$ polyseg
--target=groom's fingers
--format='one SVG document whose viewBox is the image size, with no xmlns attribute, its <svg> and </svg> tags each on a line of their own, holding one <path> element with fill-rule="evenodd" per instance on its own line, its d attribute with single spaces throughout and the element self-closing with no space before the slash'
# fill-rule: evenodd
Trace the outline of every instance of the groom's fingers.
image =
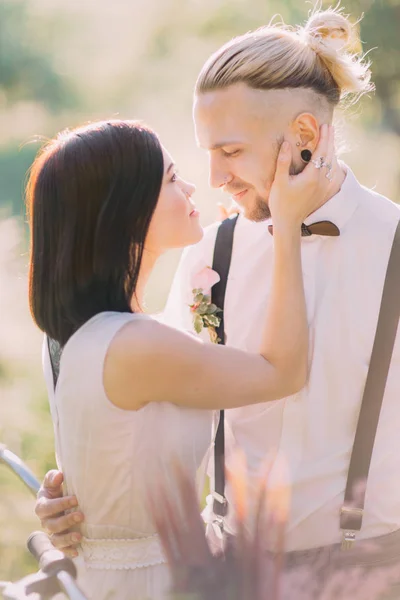
<svg viewBox="0 0 400 600">
<path fill-rule="evenodd" d="M 77 500 L 75 496 L 67 496 L 59 498 L 52 498 L 48 496 L 47 491 L 42 489 L 39 493 L 35 508 L 35 512 L 38 518 L 42 520 L 51 517 L 56 517 L 68 510 L 77 506 Z"/>
<path fill-rule="evenodd" d="M 66 554 L 71 557 L 76 557 L 78 553 L 75 548 L 79 544 L 81 537 L 78 538 L 79 534 L 73 533 L 65 533 L 67 534 L 50 535 L 51 541 L 54 547 L 60 550 Z"/>
<path fill-rule="evenodd" d="M 62 487 L 63 479 L 63 475 L 61 471 L 55 470 L 51 470 L 46 473 L 42 485 L 39 491 L 38 496 L 39 497 L 43 495 L 49 498 L 55 498 L 62 497 L 63 493 Z"/>
<path fill-rule="evenodd" d="M 41 520 L 42 526 L 47 533 L 54 534 L 62 534 L 66 532 L 73 527 L 83 522 L 83 514 L 78 511 L 51 518 L 46 518 Z"/>
</svg>

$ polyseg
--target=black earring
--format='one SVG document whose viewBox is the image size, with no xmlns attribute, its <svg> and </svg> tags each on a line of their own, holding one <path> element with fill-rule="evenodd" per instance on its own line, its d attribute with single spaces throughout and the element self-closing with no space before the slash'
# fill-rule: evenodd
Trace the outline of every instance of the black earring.
<svg viewBox="0 0 400 600">
<path fill-rule="evenodd" d="M 307 149 L 303 149 L 301 152 L 301 158 L 305 163 L 309 163 L 311 161 L 312 155 L 311 151 Z"/>
</svg>

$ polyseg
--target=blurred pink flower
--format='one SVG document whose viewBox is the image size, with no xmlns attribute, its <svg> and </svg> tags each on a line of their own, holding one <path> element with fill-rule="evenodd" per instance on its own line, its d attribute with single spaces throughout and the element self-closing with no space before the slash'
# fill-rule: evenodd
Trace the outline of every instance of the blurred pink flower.
<svg viewBox="0 0 400 600">
<path fill-rule="evenodd" d="M 177 484 L 173 495 L 168 490 L 165 475 L 160 475 L 153 490 L 148 489 L 148 504 L 171 572 L 170 600 L 273 600 L 378 600 L 400 597 L 396 592 L 400 578 L 400 565 L 398 559 L 387 560 L 377 552 L 378 561 L 363 559 L 361 544 L 355 556 L 352 550 L 344 553 L 329 546 L 314 554 L 304 554 L 297 563 L 289 553 L 285 555 L 284 536 L 288 513 L 287 464 L 279 456 L 279 470 L 274 474 L 276 460 L 271 453 L 265 462 L 255 483 L 248 473 L 245 455 L 238 451 L 227 473 L 232 488 L 232 501 L 236 508 L 235 536 L 226 536 L 225 543 L 219 551 L 209 546 L 203 521 L 199 513 L 196 486 L 192 475 L 177 461 L 171 462 L 171 472 Z"/>
<path fill-rule="evenodd" d="M 198 274 L 193 275 L 191 281 L 192 289 L 199 289 L 203 291 L 204 295 L 209 295 L 213 286 L 220 281 L 220 277 L 218 273 L 209 267 L 204 267 L 204 268 L 197 273 Z"/>
</svg>

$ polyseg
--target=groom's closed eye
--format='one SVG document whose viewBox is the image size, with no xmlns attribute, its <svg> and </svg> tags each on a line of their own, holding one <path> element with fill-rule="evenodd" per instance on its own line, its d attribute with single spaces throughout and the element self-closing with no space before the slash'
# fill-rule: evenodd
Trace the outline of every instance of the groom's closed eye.
<svg viewBox="0 0 400 600">
<path fill-rule="evenodd" d="M 222 151 L 223 155 L 230 158 L 235 157 L 239 155 L 241 151 L 240 149 L 239 149 L 231 151 L 223 150 Z"/>
</svg>

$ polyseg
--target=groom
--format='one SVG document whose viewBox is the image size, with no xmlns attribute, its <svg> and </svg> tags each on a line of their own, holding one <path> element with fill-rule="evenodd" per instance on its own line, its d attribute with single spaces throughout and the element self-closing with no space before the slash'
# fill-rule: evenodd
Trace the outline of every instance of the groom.
<svg viewBox="0 0 400 600">
<path fill-rule="evenodd" d="M 348 167 L 336 161 L 323 167 L 334 182 L 335 194 L 307 219 L 302 251 L 304 277 L 310 332 L 310 377 L 304 390 L 283 400 L 226 411 L 226 464 L 228 469 L 238 448 L 246 454 L 250 491 L 267 456 L 274 455 L 285 460 L 292 495 L 284 548 L 289 552 L 296 551 L 299 562 L 308 554 L 301 551 L 341 544 L 340 517 L 355 432 L 370 361 L 389 256 L 400 214 L 399 206 L 360 185 Z M 258 35 L 246 34 L 218 50 L 203 67 L 196 86 L 194 116 L 198 143 L 210 153 L 210 184 L 228 193 L 243 210 L 236 223 L 224 308 L 226 344 L 256 352 L 259 346 L 260 322 L 268 295 L 272 266 L 273 238 L 268 229 L 269 218 L 268 199 L 278 149 L 283 138 L 291 142 L 293 158 L 292 173 L 301 172 L 318 144 L 320 125 L 331 123 L 334 110 L 343 92 L 368 90 L 367 70 L 359 80 L 350 63 L 338 62 L 330 73 L 310 45 L 307 70 L 298 58 L 301 48 L 289 45 L 298 43 L 293 35 L 274 31 Z M 399 448 L 400 414 L 400 336 L 396 338 L 371 460 L 361 531 L 356 533 L 356 541 L 376 537 L 388 562 L 400 554 L 400 453 Z M 192 296 L 191 278 L 206 266 L 211 266 L 219 223 L 208 228 L 203 240 L 196 246 L 186 250 L 181 261 L 166 308 L 167 322 L 192 330 L 190 307 Z M 76 502 L 73 498 L 61 498 L 60 474 L 46 477 L 36 511 L 45 527 L 56 534 L 52 539 L 60 548 L 73 545 L 69 530 L 73 517 L 59 514 Z M 235 509 L 229 482 L 225 490 L 230 509 L 224 520 L 225 532 L 235 534 Z M 323 235 L 311 225 L 328 221 L 340 235 Z M 209 503 L 207 521 L 215 520 Z M 347 68 L 346 77 L 339 70 Z"/>
<path fill-rule="evenodd" d="M 398 206 L 360 185 L 349 168 L 336 161 L 328 175 L 333 177 L 334 195 L 306 220 L 306 225 L 327 221 L 339 228 L 340 236 L 310 235 L 303 237 L 302 259 L 310 330 L 311 366 L 308 384 L 297 395 L 268 404 L 226 411 L 226 464 L 228 469 L 237 449 L 244 451 L 252 487 L 265 460 L 273 452 L 288 465 L 291 493 L 291 506 L 285 541 L 286 551 L 325 547 L 341 543 L 340 513 L 343 503 L 350 458 L 373 345 L 388 260 L 400 214 Z M 281 66 L 275 44 L 284 43 L 271 38 L 263 47 L 256 36 L 249 34 L 231 42 L 214 54 L 204 66 L 196 85 L 194 116 L 197 141 L 210 155 L 210 183 L 231 195 L 244 211 L 235 228 L 224 308 L 224 325 L 227 345 L 257 352 L 260 339 L 260 320 L 268 295 L 272 264 L 273 242 L 265 221 L 270 216 L 267 204 L 279 140 L 283 137 L 292 143 L 294 158 L 291 172 L 301 171 L 309 149 L 311 155 L 317 145 L 319 125 L 331 121 L 334 106 L 316 73 L 292 88 L 297 69 L 287 58 Z M 367 485 L 362 526 L 355 539 L 376 538 L 397 532 L 396 552 L 400 558 L 400 454 L 398 447 L 400 419 L 400 338 L 398 334 L 387 380 Z M 200 244 L 185 251 L 176 275 L 166 309 L 166 321 L 190 328 L 191 277 L 205 266 L 212 266 L 218 223 L 209 228 Z M 226 495 L 230 509 L 224 520 L 225 531 L 235 534 L 235 514 L 231 487 L 227 483 Z M 205 519 L 211 524 L 215 518 L 210 497 Z M 260 74 L 259 63 L 262 51 L 264 72 Z M 209 527 L 209 535 L 213 539 L 215 529 Z M 274 77 L 280 82 L 274 88 Z"/>
</svg>

